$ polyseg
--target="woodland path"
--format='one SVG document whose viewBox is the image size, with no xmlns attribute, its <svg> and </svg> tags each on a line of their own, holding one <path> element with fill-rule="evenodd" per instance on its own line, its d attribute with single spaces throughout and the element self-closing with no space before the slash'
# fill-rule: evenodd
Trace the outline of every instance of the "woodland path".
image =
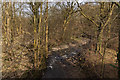
<svg viewBox="0 0 120 80">
<path fill-rule="evenodd" d="M 65 45 L 63 45 L 60 47 L 53 48 L 52 55 L 49 55 L 49 57 L 47 61 L 48 61 L 47 64 L 47 69 L 45 73 L 44 74 L 43 78 L 86 78 L 86 74 L 84 72 L 80 67 L 75 65 L 74 62 L 76 59 L 74 58 L 78 57 L 78 55 L 81 51 L 80 45 L 81 46 L 85 45 L 90 42 L 88 41 L 90 40 L 83 40 L 79 41 L 78 39 L 77 43 L 73 44 Z M 68 61 L 68 59 L 72 59 L 72 61 Z"/>
</svg>

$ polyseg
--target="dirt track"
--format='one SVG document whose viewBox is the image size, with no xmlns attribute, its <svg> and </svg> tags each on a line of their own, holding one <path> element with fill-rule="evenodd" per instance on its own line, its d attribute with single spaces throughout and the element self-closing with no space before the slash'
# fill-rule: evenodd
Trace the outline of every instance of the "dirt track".
<svg viewBox="0 0 120 80">
<path fill-rule="evenodd" d="M 60 47 L 54 48 L 53 52 L 52 50 L 52 55 L 50 55 L 47 61 L 48 61 L 47 64 L 47 69 L 43 77 L 44 78 L 86 78 L 86 75 L 80 67 L 75 64 L 78 59 L 77 58 L 80 53 L 81 49 L 79 47 L 80 45 L 84 45 L 88 42 L 80 43 L 79 41 L 79 45 L 78 43 L 76 44 L 73 45 L 75 46 L 69 46 L 72 44 L 68 45 L 63 45 L 61 49 Z M 69 62 L 69 59 L 73 59 L 71 60 Z"/>
</svg>

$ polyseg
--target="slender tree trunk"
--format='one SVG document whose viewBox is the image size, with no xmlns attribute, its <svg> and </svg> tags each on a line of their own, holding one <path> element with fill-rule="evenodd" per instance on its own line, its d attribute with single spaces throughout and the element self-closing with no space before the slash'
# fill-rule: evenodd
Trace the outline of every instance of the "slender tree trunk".
<svg viewBox="0 0 120 80">
<path fill-rule="evenodd" d="M 100 20 L 101 20 L 100 24 L 98 28 L 98 34 L 97 39 L 98 37 L 97 42 L 98 40 L 97 45 L 97 53 L 98 51 L 101 55 L 102 49 L 102 36 L 103 36 L 101 31 L 104 31 L 102 30 L 103 26 L 103 22 L 105 14 L 104 16 L 104 11 L 105 5 L 104 7 L 104 2 L 100 3 L 101 7 L 100 8 Z"/>
<path fill-rule="evenodd" d="M 46 58 L 48 58 L 48 39 L 49 41 L 48 37 L 49 33 L 48 35 L 48 28 L 49 30 L 48 25 L 48 2 L 47 0 L 46 11 L 46 37 L 45 41 L 46 43 L 46 48 L 45 46 L 46 50 Z"/>
<path fill-rule="evenodd" d="M 42 29 L 42 6 L 43 6 L 43 2 L 41 2 L 41 4 L 40 4 L 39 30 L 38 30 L 38 34 L 39 36 L 38 36 L 38 57 L 39 57 L 39 61 L 38 61 L 38 68 L 41 65 L 42 62 L 41 62 L 41 59 L 43 59 L 43 54 L 41 49 L 41 37 L 42 35 L 41 35 L 41 29 Z M 40 55 L 41 54 L 41 55 Z M 41 57 L 40 57 L 41 56 Z"/>
<path fill-rule="evenodd" d="M 117 55 L 118 65 L 118 77 L 120 80 L 120 26 L 119 27 L 119 41 L 118 50 L 119 50 Z M 118 10 L 118 12 L 120 12 L 120 5 L 117 7 L 119 7 Z M 119 13 L 118 19 L 119 22 L 120 20 L 120 15 Z M 120 22 L 119 24 L 118 22 L 119 26 L 120 24 Z"/>
<path fill-rule="evenodd" d="M 102 59 L 102 69 L 101 67 L 102 71 L 102 78 L 104 78 L 104 75 L 105 63 L 104 59 L 106 51 L 107 42 L 104 42 L 104 49 Z"/>
<path fill-rule="evenodd" d="M 69 7 L 70 8 L 70 12 L 67 12 L 68 15 L 66 15 L 64 20 L 63 27 L 62 39 L 63 41 L 68 39 L 69 37 L 70 39 L 69 35 L 66 35 L 66 31 L 68 27 L 68 25 L 70 21 L 71 17 L 74 12 L 73 7 Z M 72 6 L 73 3 L 71 3 L 71 6 Z"/>
<path fill-rule="evenodd" d="M 66 37 L 66 31 L 71 17 L 71 15 L 68 15 L 67 19 L 64 20 L 63 28 L 63 32 L 62 39 L 64 40 L 68 39 L 66 38 L 68 35 Z"/>
<path fill-rule="evenodd" d="M 117 55 L 118 65 L 118 76 L 120 80 L 120 27 L 119 29 L 119 45 L 118 50 L 119 50 Z"/>
<path fill-rule="evenodd" d="M 4 34 L 4 44 L 7 45 L 7 19 L 6 10 L 7 12 L 6 7 L 7 5 L 5 1 L 2 6 L 2 26 L 3 30 L 1 31 L 5 31 L 4 32 L 3 36 Z"/>
<path fill-rule="evenodd" d="M 34 66 L 36 70 L 37 66 L 37 53 L 36 48 L 37 50 L 36 39 L 36 32 L 37 34 L 36 27 L 36 16 L 34 14 Z"/>
<path fill-rule="evenodd" d="M 11 13 L 12 5 L 10 1 L 8 4 L 8 7 L 6 11 L 7 19 L 7 26 L 6 24 L 7 28 L 7 43 L 9 47 L 11 43 L 11 26 L 13 25 L 10 25 L 11 21 Z"/>
<path fill-rule="evenodd" d="M 22 23 L 21 16 L 21 12 L 22 14 L 21 10 L 19 12 L 19 18 L 20 22 L 19 29 L 19 34 L 22 34 L 22 26 L 21 21 Z M 21 4 L 20 5 L 20 9 L 21 9 Z"/>
</svg>

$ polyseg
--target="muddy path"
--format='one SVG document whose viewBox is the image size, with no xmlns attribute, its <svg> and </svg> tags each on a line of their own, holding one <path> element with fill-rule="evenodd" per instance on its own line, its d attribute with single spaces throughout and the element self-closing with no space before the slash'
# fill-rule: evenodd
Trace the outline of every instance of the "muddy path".
<svg viewBox="0 0 120 80">
<path fill-rule="evenodd" d="M 42 77 L 45 78 L 84 78 L 85 76 L 85 74 L 80 70 L 79 66 L 76 66 L 67 61 L 65 58 L 56 54 L 55 56 L 51 56 L 48 61 L 47 69 L 44 76 Z"/>
<path fill-rule="evenodd" d="M 77 65 L 80 63 L 78 63 L 80 56 L 81 58 L 83 53 L 81 52 L 83 51 L 82 47 L 83 47 L 89 43 L 89 40 L 82 40 L 83 42 L 78 41 L 78 42 L 73 44 L 71 43 L 67 45 L 63 45 L 59 47 L 53 48 L 52 52 L 51 53 L 53 54 L 49 55 L 49 57 L 47 61 L 47 68 L 43 76 L 43 78 L 86 78 L 87 76 L 87 75 L 82 68 L 79 67 L 81 66 Z"/>
</svg>

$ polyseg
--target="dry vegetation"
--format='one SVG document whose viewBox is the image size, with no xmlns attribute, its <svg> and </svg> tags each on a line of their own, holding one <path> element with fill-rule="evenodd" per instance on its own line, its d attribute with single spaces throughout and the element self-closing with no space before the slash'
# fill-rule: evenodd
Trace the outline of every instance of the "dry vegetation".
<svg viewBox="0 0 120 80">
<path fill-rule="evenodd" d="M 50 56 L 58 55 L 63 57 L 68 56 L 68 58 L 60 62 L 70 63 L 70 65 L 66 65 L 61 63 L 56 66 L 62 65 L 63 69 L 69 70 L 69 74 L 66 70 L 66 75 L 68 74 L 69 76 L 73 75 L 73 77 L 84 78 L 120 78 L 120 56 L 119 58 L 120 53 L 119 48 L 120 50 L 120 23 L 119 25 L 120 17 L 120 2 L 111 2 L 107 3 L 107 2 L 92 3 L 86 2 L 87 3 L 69 2 L 58 2 L 54 3 L 44 2 L 4 2 L 1 4 L 2 12 L 2 64 L 3 62 L 2 69 L 2 77 L 5 78 L 42 78 L 45 74 L 49 60 L 50 60 Z M 70 67 L 75 65 L 75 68 Z M 73 56 L 70 54 L 76 54 Z M 68 67 L 63 66 L 65 65 Z M 83 73 L 85 74 L 80 74 Z"/>
</svg>

